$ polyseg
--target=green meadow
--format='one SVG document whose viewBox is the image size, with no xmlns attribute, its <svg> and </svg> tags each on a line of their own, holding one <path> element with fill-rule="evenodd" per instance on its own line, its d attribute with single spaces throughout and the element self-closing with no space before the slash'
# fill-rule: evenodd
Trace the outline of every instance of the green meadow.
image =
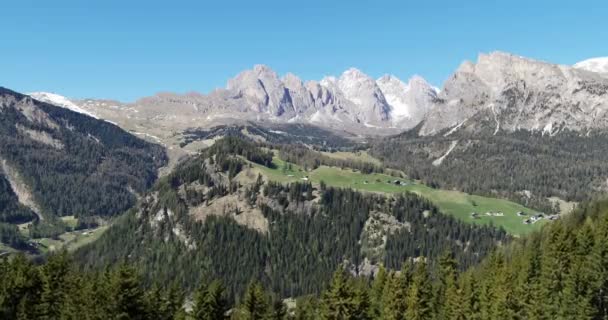
<svg viewBox="0 0 608 320">
<path fill-rule="evenodd" d="M 525 225 L 522 220 L 537 212 L 511 201 L 469 194 L 457 191 L 450 190 L 434 189 L 415 181 L 379 173 L 367 174 L 347 169 L 323 166 L 311 171 L 305 171 L 300 167 L 294 164 L 289 164 L 275 156 L 273 162 L 276 167 L 271 169 L 257 164 L 252 164 L 254 168 L 271 180 L 284 183 L 289 182 L 303 181 L 307 179 L 313 183 L 319 183 L 323 181 L 328 185 L 336 187 L 350 188 L 367 192 L 371 192 L 391 194 L 403 192 L 412 192 L 428 199 L 436 205 L 443 213 L 452 215 L 463 221 L 479 224 L 491 224 L 495 226 L 504 228 L 509 233 L 515 235 L 525 234 L 538 229 L 546 221 L 542 220 L 533 224 Z M 502 212 L 505 216 L 488 216 L 485 212 Z M 516 212 L 522 212 L 527 215 L 523 217 L 518 216 Z M 473 212 L 478 213 L 478 218 L 471 217 Z M 395 179 L 399 181 L 399 185 L 395 183 Z"/>
</svg>

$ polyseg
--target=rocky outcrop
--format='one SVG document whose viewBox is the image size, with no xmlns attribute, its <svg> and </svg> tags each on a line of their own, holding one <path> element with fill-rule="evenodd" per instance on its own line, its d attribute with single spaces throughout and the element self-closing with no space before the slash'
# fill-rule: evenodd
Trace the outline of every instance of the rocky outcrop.
<svg viewBox="0 0 608 320">
<path fill-rule="evenodd" d="M 460 130 L 477 130 L 490 128 L 496 133 L 501 130 L 509 132 L 522 129 L 542 132 L 548 134 L 555 134 L 564 129 L 585 132 L 589 130 L 608 128 L 608 79 L 602 77 L 598 74 L 575 68 L 538 61 L 500 52 L 480 55 L 477 63 L 466 62 L 449 78 L 431 110 L 425 118 L 420 133 L 424 135 L 431 135 L 460 125 Z"/>
</svg>

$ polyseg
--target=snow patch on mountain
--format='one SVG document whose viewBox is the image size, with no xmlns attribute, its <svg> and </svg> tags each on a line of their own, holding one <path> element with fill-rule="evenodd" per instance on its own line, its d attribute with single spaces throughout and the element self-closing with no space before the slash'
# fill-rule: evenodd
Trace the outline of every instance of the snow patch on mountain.
<svg viewBox="0 0 608 320">
<path fill-rule="evenodd" d="M 407 95 L 410 89 L 409 86 L 404 83 L 399 79 L 391 75 L 385 75 L 377 80 L 377 84 L 383 92 L 385 97 L 391 108 L 392 116 L 396 118 L 411 117 L 411 106 L 407 102 Z"/>
<path fill-rule="evenodd" d="M 593 72 L 600 73 L 608 75 L 608 57 L 599 57 L 597 58 L 593 58 L 582 61 L 577 63 L 573 65 L 574 68 L 581 69 Z"/>
<path fill-rule="evenodd" d="M 327 76 L 320 80 L 304 81 L 289 72 L 281 77 L 269 67 L 264 65 L 256 65 L 251 69 L 243 71 L 227 81 L 225 88 L 212 91 L 208 94 L 190 93 L 182 94 L 162 93 L 140 99 L 128 105 L 106 100 L 95 100 L 75 101 L 53 93 L 37 92 L 30 94 L 33 98 L 67 108 L 87 115 L 117 121 L 124 126 L 124 121 L 153 122 L 138 127 L 144 127 L 150 124 L 155 127 L 162 126 L 170 128 L 188 128 L 196 125 L 213 126 L 220 118 L 222 122 L 249 120 L 294 123 L 314 123 L 321 126 L 352 132 L 371 132 L 368 128 L 389 133 L 410 129 L 419 123 L 428 112 L 438 90 L 416 75 L 406 83 L 391 75 L 377 80 L 355 68 L 350 68 L 339 76 Z"/>
<path fill-rule="evenodd" d="M 421 121 L 428 112 L 433 102 L 437 95 L 437 90 L 427 82 L 421 76 L 413 76 L 406 84 L 396 77 L 391 75 L 385 75 L 377 80 L 376 82 L 383 93 L 388 103 L 391 107 L 391 114 L 393 123 L 407 120 L 410 124 L 414 125 Z"/>
<path fill-rule="evenodd" d="M 35 92 L 27 94 L 31 97 L 37 100 L 51 104 L 71 110 L 79 113 L 84 114 L 97 119 L 98 117 L 92 113 L 82 108 L 71 101 L 67 98 L 63 96 L 54 93 L 44 92 Z"/>
</svg>

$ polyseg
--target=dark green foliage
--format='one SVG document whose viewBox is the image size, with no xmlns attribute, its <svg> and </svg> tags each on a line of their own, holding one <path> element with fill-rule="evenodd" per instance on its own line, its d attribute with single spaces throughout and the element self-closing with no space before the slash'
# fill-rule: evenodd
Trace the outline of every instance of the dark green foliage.
<svg viewBox="0 0 608 320">
<path fill-rule="evenodd" d="M 195 297 L 192 316 L 196 320 L 218 320 L 224 318 L 229 304 L 224 296 L 224 288 L 220 281 L 215 280 L 209 284 L 203 283 L 195 293 Z"/>
<path fill-rule="evenodd" d="M 7 179 L 2 175 L 0 170 L 0 222 L 3 222 L 15 224 L 23 223 L 35 219 L 35 214 L 28 208 L 20 204 Z"/>
<path fill-rule="evenodd" d="M 355 160 L 332 158 L 317 151 L 312 150 L 307 146 L 292 144 L 290 145 L 284 145 L 274 146 L 280 150 L 279 156 L 283 160 L 300 165 L 307 170 L 313 170 L 322 165 L 329 166 L 354 169 L 366 174 L 373 173 L 380 173 L 384 172 L 384 167 L 372 163 L 359 160 Z"/>
<path fill-rule="evenodd" d="M 0 242 L 18 250 L 30 250 L 34 249 L 27 243 L 27 238 L 22 235 L 19 231 L 18 227 L 14 225 L 4 223 L 0 223 Z"/>
<path fill-rule="evenodd" d="M 45 103 L 39 102 L 28 97 L 0 87 L 0 99 L 7 101 L 0 111 L 0 158 L 17 171 L 32 193 L 35 201 L 44 215 L 108 216 L 123 212 L 135 203 L 135 197 L 131 191 L 142 193 L 150 187 L 157 177 L 157 169 L 166 163 L 166 155 L 161 146 L 148 143 L 129 134 L 113 124 Z M 7 186 L 6 180 L 0 176 L 0 221 L 18 222 L 32 218 L 32 214 L 15 203 L 15 198 L 10 192 L 6 192 Z M 60 145 L 55 147 L 33 138 L 28 132 L 45 136 Z M 34 114 L 28 117 L 35 120 L 30 120 L 25 114 Z"/>
<path fill-rule="evenodd" d="M 383 263 L 391 268 L 400 268 L 404 261 L 424 255 L 432 260 L 446 251 L 454 251 L 456 259 L 463 268 L 477 262 L 498 243 L 509 239 L 504 231 L 467 224 L 442 214 L 428 201 L 412 193 L 388 197 L 382 195 L 366 194 L 347 189 L 323 187 L 319 191 L 308 182 L 286 184 L 265 181 L 260 177 L 246 187 L 241 187 L 231 179 L 230 168 L 222 165 L 225 160 L 247 157 L 255 159 L 267 153 L 250 143 L 233 138 L 224 138 L 216 142 L 217 147 L 207 149 L 200 155 L 180 163 L 173 172 L 158 182 L 151 197 L 142 200 L 137 213 L 132 212 L 116 223 L 96 242 L 78 251 L 77 256 L 86 269 L 96 269 L 126 259 L 142 269 L 145 281 L 176 281 L 193 291 L 204 276 L 222 280 L 226 287 L 227 300 L 232 301 L 242 294 L 252 279 L 257 279 L 266 287 L 282 296 L 299 296 L 305 294 L 318 294 L 331 279 L 331 272 L 344 262 L 357 270 L 366 257 L 374 263 Z M 203 223 L 189 215 L 190 208 L 215 201 L 227 195 L 243 199 L 248 210 L 259 210 L 268 223 L 268 230 L 261 232 L 236 223 L 231 217 L 207 216 Z M 408 226 L 387 234 L 387 245 L 379 256 L 368 257 L 360 242 L 365 224 L 373 212 L 381 212 Z M 237 208 L 217 214 L 238 216 L 241 211 Z M 433 213 L 425 217 L 424 211 Z"/>
<path fill-rule="evenodd" d="M 269 298 L 262 285 L 258 282 L 252 282 L 246 290 L 240 306 L 236 311 L 236 318 L 240 320 L 263 320 L 270 319 L 271 313 L 271 308 Z"/>
<path fill-rule="evenodd" d="M 457 188 L 462 191 L 475 194 L 506 197 L 516 202 L 547 212 L 556 211 L 545 197 L 557 196 L 568 201 L 582 201 L 592 195 L 589 191 L 600 187 L 604 182 L 604 177 L 608 176 L 608 164 L 605 160 L 605 156 L 608 152 L 608 136 L 604 133 L 590 132 L 587 137 L 575 132 L 563 131 L 554 136 L 544 135 L 521 130 L 511 133 L 500 132 L 495 135 L 491 132 L 470 134 L 458 131 L 446 137 L 441 134 L 433 136 L 419 136 L 413 131 L 383 140 L 372 145 L 371 153 L 383 161 L 386 166 L 402 169 L 413 178 L 422 180 L 429 185 L 448 189 Z M 440 166 L 432 166 L 432 161 L 444 154 L 449 148 L 451 143 L 457 139 L 459 143 Z M 521 193 L 528 189 L 528 194 Z"/>
<path fill-rule="evenodd" d="M 296 144 L 312 146 L 316 149 L 324 151 L 341 150 L 352 150 L 357 148 L 357 142 L 351 139 L 346 138 L 331 131 L 316 126 L 304 124 L 265 124 L 264 126 L 253 123 L 249 123 L 246 125 L 223 125 L 212 128 L 208 130 L 198 129 L 191 129 L 184 132 L 184 141 L 181 143 L 182 147 L 196 141 L 211 139 L 217 137 L 236 137 L 243 140 L 254 140 L 250 137 L 256 136 L 270 144 L 276 145 L 291 144 Z"/>
<path fill-rule="evenodd" d="M 57 238 L 59 235 L 68 231 L 68 226 L 60 219 L 54 216 L 50 216 L 44 220 L 36 220 L 31 224 L 29 226 L 29 238 Z"/>
<path fill-rule="evenodd" d="M 522 319 L 580 319 L 599 320 L 608 318 L 608 270 L 608 200 L 583 205 L 580 210 L 561 220 L 547 226 L 542 230 L 496 250 L 484 259 L 482 263 L 462 272 L 452 254 L 442 254 L 436 264 L 427 264 L 427 258 L 410 259 L 399 272 L 380 269 L 373 279 L 353 276 L 344 264 L 339 264 L 330 280 L 323 287 L 322 294 L 299 297 L 293 310 L 254 279 L 234 302 L 229 304 L 218 281 L 204 282 L 194 294 L 192 312 L 187 312 L 183 307 L 186 295 L 176 286 L 158 287 L 159 282 L 153 281 L 150 287 L 144 287 L 138 276 L 138 268 L 123 265 L 98 273 L 76 272 L 66 253 L 52 256 L 45 264 L 37 267 L 20 255 L 0 260 L 0 319 L 226 319 L 354 319 L 408 320 L 413 319 L 485 320 Z M 244 268 L 236 272 L 248 274 Z"/>
<path fill-rule="evenodd" d="M 117 319 L 145 319 L 145 311 L 144 292 L 140 284 L 136 270 L 125 265 L 121 265 L 111 278 L 111 290 L 115 293 L 113 297 L 113 306 Z"/>
<path fill-rule="evenodd" d="M 209 154 L 214 154 L 216 157 L 216 162 L 218 162 L 217 158 L 225 158 L 226 156 L 237 155 L 245 157 L 249 161 L 260 164 L 267 167 L 273 167 L 272 161 L 273 153 L 270 151 L 264 151 L 252 143 L 230 136 L 224 138 L 220 141 L 213 144 L 206 152 Z M 226 165 L 221 165 L 223 171 L 227 171 Z"/>
<path fill-rule="evenodd" d="M 124 265 L 103 273 L 87 274 L 75 272 L 69 257 L 64 252 L 50 257 L 46 264 L 37 266 L 26 260 L 21 254 L 10 260 L 0 260 L 0 319 L 139 319 L 170 320 L 186 313 L 183 309 L 184 297 L 177 288 L 161 289 L 157 287 L 147 290 L 142 286 L 137 269 Z"/>
</svg>

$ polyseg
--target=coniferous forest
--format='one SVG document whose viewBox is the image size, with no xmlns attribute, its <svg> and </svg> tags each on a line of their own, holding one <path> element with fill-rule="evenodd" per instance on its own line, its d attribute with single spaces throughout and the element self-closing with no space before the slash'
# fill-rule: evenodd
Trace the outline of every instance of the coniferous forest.
<svg viewBox="0 0 608 320">
<path fill-rule="evenodd" d="M 42 102 L 4 88 L 0 88 L 1 115 L 0 120 L 0 237 L 11 239 L 8 244 L 12 247 L 23 248 L 14 232 L 15 224 L 31 222 L 29 238 L 54 237 L 66 231 L 67 227 L 58 217 L 72 215 L 84 221 L 96 217 L 109 218 L 122 213 L 137 203 L 137 195 L 148 190 L 156 181 L 158 168 L 168 163 L 166 153 L 161 146 L 144 141 L 128 133 L 111 123 Z M 22 204 L 12 185 L 22 186 L 21 197 L 29 198 L 34 205 L 27 206 Z"/>
<path fill-rule="evenodd" d="M 608 166 L 604 160 L 608 149 L 607 137 L 605 132 L 590 132 L 586 135 L 566 130 L 555 136 L 551 136 L 524 130 L 512 132 L 500 132 L 495 134 L 489 129 L 473 132 L 459 131 L 446 136 L 447 131 L 433 136 L 419 136 L 415 128 L 398 135 L 383 139 L 377 143 L 372 144 L 370 152 L 388 166 L 403 170 L 411 177 L 422 180 L 428 185 L 440 188 L 454 188 L 470 193 L 507 198 L 545 212 L 554 211 L 546 197 L 556 196 L 568 201 L 581 201 L 590 199 L 596 190 L 604 190 L 604 178 L 608 173 Z M 453 142 L 457 142 L 450 153 L 452 160 L 439 166 L 433 165 L 433 161 L 445 154 Z"/>
<path fill-rule="evenodd" d="M 77 251 L 75 256 L 85 270 L 100 270 L 104 266 L 126 261 L 141 268 L 146 283 L 177 281 L 181 286 L 191 289 L 203 278 L 221 279 L 232 301 L 242 295 L 251 280 L 255 279 L 270 290 L 284 297 L 318 294 L 330 280 L 333 271 L 342 264 L 353 274 L 368 275 L 375 273 L 377 265 L 383 264 L 392 269 L 400 269 L 404 263 L 421 256 L 429 257 L 432 265 L 443 252 L 451 251 L 462 269 L 477 263 L 497 245 L 508 241 L 510 237 L 503 231 L 490 226 L 474 226 L 441 213 L 429 201 L 412 193 L 406 193 L 391 197 L 320 185 L 316 188 L 308 182 L 283 184 L 265 180 L 259 175 L 255 182 L 243 186 L 238 180 L 250 165 L 244 159 L 262 165 L 270 164 L 271 155 L 254 144 L 237 138 L 229 137 L 218 141 L 200 155 L 182 163 L 169 175 L 161 179 L 140 206 L 124 216 L 97 241 Z M 266 227 L 261 230 L 235 222 L 241 216 L 253 213 Z M 232 206 L 208 207 L 223 199 L 231 199 Z M 202 219 L 197 218 L 198 211 L 215 213 Z"/>
<path fill-rule="evenodd" d="M 542 231 L 494 251 L 479 264 L 462 271 L 452 254 L 446 251 L 433 265 L 424 257 L 404 263 L 398 271 L 382 268 L 372 277 L 358 277 L 341 265 L 336 268 L 329 282 L 323 284 L 321 293 L 285 300 L 252 276 L 243 293 L 235 298 L 228 295 L 222 280 L 206 277 L 197 282 L 194 290 L 188 291 L 174 282 L 143 282 L 140 268 L 124 264 L 94 272 L 81 272 L 66 253 L 53 255 L 44 264 L 36 265 L 21 256 L 0 261 L 0 316 L 4 319 L 502 319 L 605 319 L 608 315 L 608 272 L 605 267 L 608 263 L 608 201 L 587 203 L 569 217 L 547 226 Z"/>
<path fill-rule="evenodd" d="M 366 173 L 397 173 L 385 165 L 404 168 L 408 174 L 437 186 L 462 186 L 473 193 L 482 189 L 517 198 L 515 188 L 527 187 L 540 198 L 528 197 L 532 206 L 544 207 L 543 196 L 558 193 L 571 201 L 588 199 L 580 193 L 604 167 L 599 159 L 604 144 L 593 136 L 579 149 L 600 146 L 582 155 L 587 169 L 572 165 L 572 152 L 542 147 L 543 137 L 529 137 L 527 144 L 509 144 L 510 137 L 496 136 L 481 150 L 472 142 L 468 153 L 481 159 L 489 153 L 533 151 L 544 157 L 563 157 L 564 161 L 551 170 L 561 170 L 569 182 L 584 177 L 578 184 L 556 184 L 548 176 L 544 187 L 521 178 L 508 186 L 472 174 L 463 180 L 451 180 L 454 176 L 423 164 L 425 156 L 412 150 L 410 143 L 431 146 L 450 142 L 408 137 L 408 143 L 396 140 L 375 145 L 371 150 L 387 163 L 381 165 L 358 160 L 334 158 L 320 152 L 342 147 L 357 148 L 335 137 L 326 146 L 304 146 L 306 126 L 285 126 L 286 134 L 248 126 L 269 140 L 258 143 L 240 135 L 241 129 L 220 128 L 226 135 L 208 148 L 179 162 L 172 172 L 156 180 L 156 169 L 167 161 L 162 148 L 136 139 L 113 126 L 5 91 L 12 98 L 0 124 L 2 172 L 0 176 L 0 242 L 12 250 L 0 253 L 0 319 L 591 319 L 608 319 L 608 201 L 584 201 L 577 211 L 525 237 L 515 238 L 492 226 L 470 224 L 444 214 L 427 199 L 410 192 L 389 195 L 314 184 L 305 179 L 290 183 L 277 183 L 262 175 L 260 169 L 276 170 L 275 156 L 309 170 L 325 165 Z M 61 251 L 40 256 L 18 224 L 29 222 L 30 238 L 54 237 L 67 227 L 59 217 L 71 213 L 78 217 L 78 228 L 96 224 L 96 217 L 117 216 L 102 237 L 72 252 Z M 15 176 L 11 171 L 18 171 L 40 207 L 36 209 L 23 205 L 13 187 Z M 14 105 L 28 108 L 31 103 L 45 114 L 33 120 Z M 511 169 L 534 167 L 538 163 L 521 156 Z M 413 169 L 388 150 L 401 149 L 418 169 Z M 476 166 L 476 159 L 466 163 L 452 162 L 455 173 Z M 565 132 L 560 141 L 564 149 L 580 140 Z M 283 135 L 294 135 L 301 144 L 284 144 Z M 323 138 L 324 131 L 314 131 L 311 143 Z M 219 132 L 197 132 L 207 138 Z"/>
</svg>

